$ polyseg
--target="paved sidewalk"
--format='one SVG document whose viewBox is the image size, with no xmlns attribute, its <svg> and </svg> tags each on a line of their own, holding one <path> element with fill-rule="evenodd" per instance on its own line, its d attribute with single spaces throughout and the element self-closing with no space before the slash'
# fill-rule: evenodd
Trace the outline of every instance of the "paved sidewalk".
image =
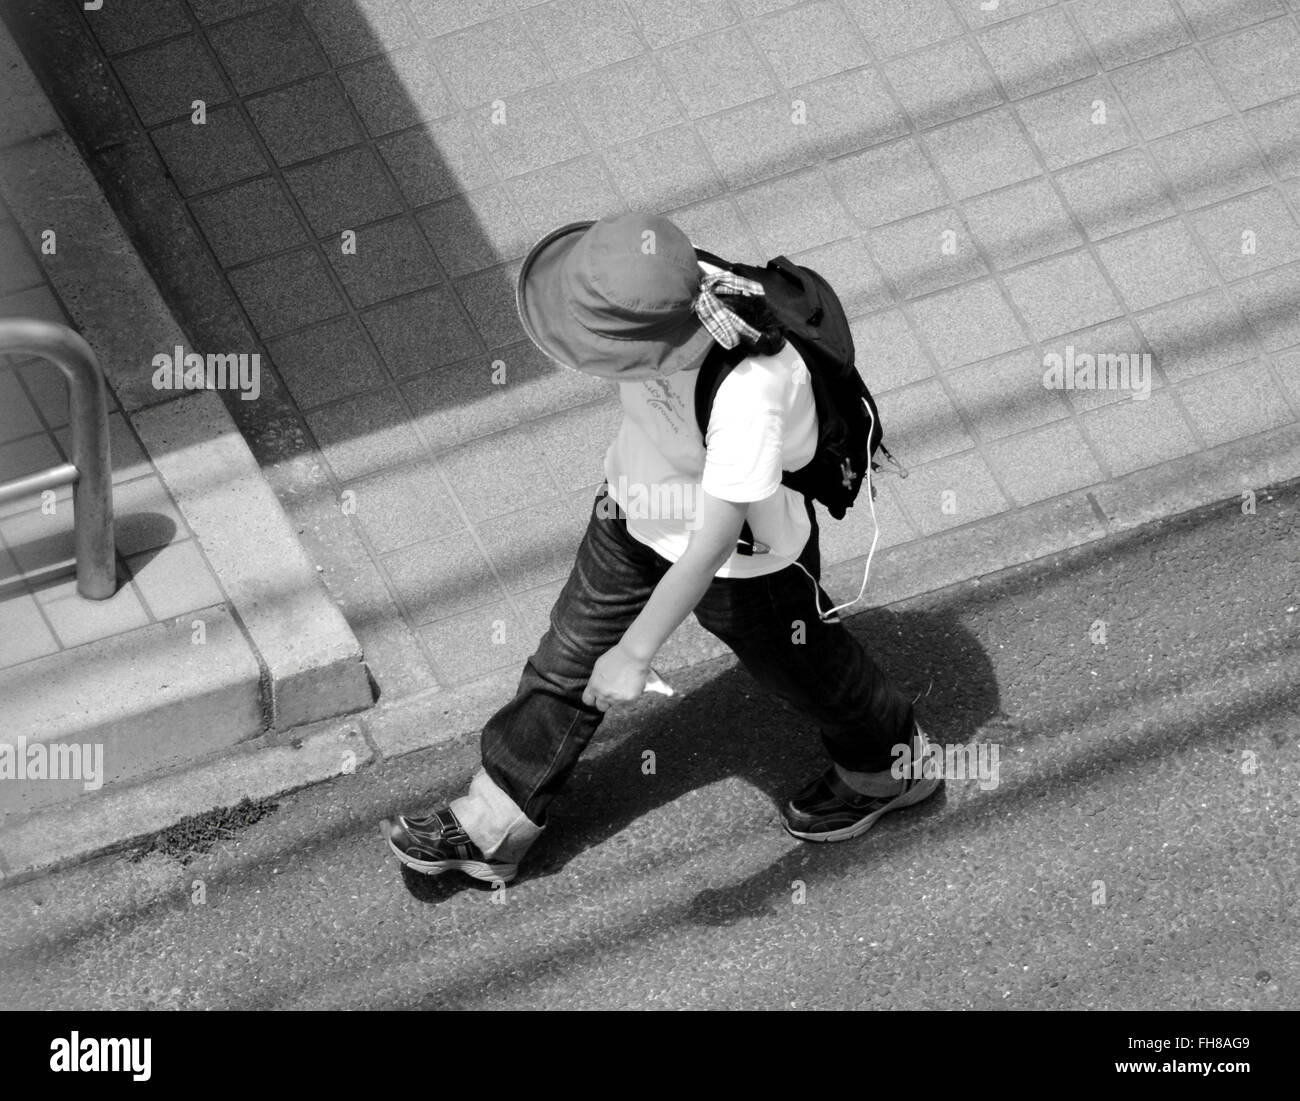
<svg viewBox="0 0 1300 1101">
<path fill-rule="evenodd" d="M 512 670 L 531 649 L 570 562 L 618 415 L 608 385 L 552 370 L 522 338 L 511 300 L 519 257 L 553 225 L 634 207 L 667 212 L 705 247 L 747 261 L 784 251 L 828 274 L 845 297 L 892 448 L 913 471 L 882 483 L 880 579 L 949 547 L 986 547 L 980 571 L 1105 533 L 1104 501 L 1134 472 L 1182 485 L 1187 463 L 1208 455 L 1256 486 L 1234 446 L 1291 452 L 1300 436 L 1300 0 L 1000 0 L 814 0 L 451 2 L 149 0 L 86 12 L 72 3 L 33 22 L 27 0 L 11 16 L 184 322 L 206 347 L 259 347 L 279 374 L 255 410 L 231 408 L 362 644 L 382 690 L 392 697 L 455 687 L 492 671 Z M 1047 389 L 1044 357 L 1147 353 L 1152 369 L 1125 389 Z M 856 594 L 871 521 L 863 508 L 825 534 L 833 595 Z M 721 652 L 692 622 L 677 633 L 663 661 L 671 669 Z M 1232 492 L 1225 483 L 1177 508 Z"/>
</svg>

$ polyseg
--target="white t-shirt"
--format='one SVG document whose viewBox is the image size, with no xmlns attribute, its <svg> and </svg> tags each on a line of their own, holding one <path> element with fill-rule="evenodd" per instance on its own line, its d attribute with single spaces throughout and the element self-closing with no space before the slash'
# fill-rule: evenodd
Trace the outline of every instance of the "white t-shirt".
<svg viewBox="0 0 1300 1101">
<path fill-rule="evenodd" d="M 626 514 L 629 534 L 672 562 L 683 554 L 696 524 L 695 511 L 701 486 L 718 499 L 750 503 L 747 518 L 756 541 L 769 545 L 768 554 L 732 555 L 715 576 L 726 578 L 756 577 L 788 567 L 803 550 L 811 531 L 803 495 L 781 484 L 782 470 L 797 470 L 811 461 L 817 442 L 816 411 L 808 369 L 789 342 L 775 356 L 751 356 L 735 367 L 718 388 L 705 442 L 695 419 L 694 400 L 699 370 L 679 371 L 658 379 L 618 384 L 624 417 L 604 464 L 610 495 Z"/>
</svg>

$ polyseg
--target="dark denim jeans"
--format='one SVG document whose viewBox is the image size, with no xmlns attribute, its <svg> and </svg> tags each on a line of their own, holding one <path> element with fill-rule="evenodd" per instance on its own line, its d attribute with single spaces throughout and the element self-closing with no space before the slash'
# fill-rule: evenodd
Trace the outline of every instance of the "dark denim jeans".
<svg viewBox="0 0 1300 1101">
<path fill-rule="evenodd" d="M 603 713 L 582 703 L 582 694 L 596 660 L 619 641 L 672 563 L 630 536 L 612 501 L 601 510 L 602 486 L 570 576 L 550 614 L 550 627 L 526 664 L 515 698 L 486 723 L 481 742 L 484 769 L 537 826 L 544 826 L 547 807 L 562 788 L 603 718 Z M 826 751 L 835 763 L 854 772 L 885 771 L 893 765 L 892 746 L 912 738 L 912 702 L 890 682 L 853 634 L 838 622 L 823 623 L 817 614 L 812 581 L 794 565 L 753 580 L 715 578 L 695 610 L 699 623 L 729 646 L 754 679 L 817 722 Z M 812 576 L 820 578 L 817 522 L 809 505 L 814 529 L 799 559 Z M 817 586 L 822 608 L 830 608 L 834 602 Z"/>
</svg>

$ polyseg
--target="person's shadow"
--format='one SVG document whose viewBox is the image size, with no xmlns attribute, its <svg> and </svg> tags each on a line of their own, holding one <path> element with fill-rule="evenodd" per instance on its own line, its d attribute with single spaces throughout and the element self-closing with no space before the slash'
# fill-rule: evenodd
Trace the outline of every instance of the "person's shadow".
<svg viewBox="0 0 1300 1101">
<path fill-rule="evenodd" d="M 763 792 L 772 802 L 771 829 L 780 831 L 779 805 L 828 765 L 814 722 L 784 703 L 736 665 L 672 703 L 652 703 L 613 723 L 608 719 L 549 812 L 548 827 L 521 866 L 519 882 L 559 873 L 574 856 L 613 837 L 636 820 L 690 792 L 730 778 L 739 778 Z M 1003 716 L 992 665 L 975 636 L 949 611 L 872 609 L 844 621 L 885 671 L 915 702 L 917 718 L 932 742 L 942 745 L 969 742 L 981 727 Z M 866 849 L 852 842 L 850 846 L 801 844 L 769 867 L 729 887 L 699 891 L 691 905 L 691 918 L 705 924 L 724 924 L 769 912 L 777 898 L 789 895 L 791 880 L 805 877 L 824 861 L 843 861 L 845 848 L 853 848 L 856 859 L 866 859 Z M 436 901 L 471 885 L 463 875 L 430 878 L 411 872 L 404 876 L 409 890 L 425 901 Z M 906 815 L 911 822 L 934 816 L 945 805 L 942 791 Z M 642 770 L 645 750 L 655 752 L 655 774 L 649 777 Z M 889 833 L 889 816 L 872 830 Z M 999 728 L 998 739 L 1005 741 L 1008 732 Z"/>
</svg>

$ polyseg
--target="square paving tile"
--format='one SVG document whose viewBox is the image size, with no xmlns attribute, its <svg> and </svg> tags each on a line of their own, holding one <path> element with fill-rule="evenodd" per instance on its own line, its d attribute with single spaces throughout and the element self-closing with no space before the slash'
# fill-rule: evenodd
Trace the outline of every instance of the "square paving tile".
<svg viewBox="0 0 1300 1101">
<path fill-rule="evenodd" d="M 1152 394 L 1150 399 L 1109 404 L 1083 416 L 1080 420 L 1085 433 L 1095 446 L 1114 477 L 1159 464 L 1189 453 L 1198 447 L 1195 437 L 1173 400 L 1171 392 Z"/>
<path fill-rule="evenodd" d="M 1203 124 L 1229 113 L 1231 107 L 1219 91 L 1210 70 L 1195 50 L 1188 50 L 1148 61 L 1114 72 L 1111 77 L 1139 132 L 1148 140 Z"/>
<path fill-rule="evenodd" d="M 888 59 L 903 53 L 914 51 L 963 33 L 965 29 L 944 0 L 846 0 L 844 7 L 878 58 Z"/>
<path fill-rule="evenodd" d="M 525 428 L 514 428 L 444 454 L 440 461 L 453 491 L 473 523 L 479 524 L 494 517 L 505 515 L 555 498 L 560 491 L 530 433 Z"/>
<path fill-rule="evenodd" d="M 532 424 L 532 435 L 562 490 L 575 491 L 602 479 L 604 457 L 618 430 L 622 419 L 621 405 L 612 399 L 560 412 Z"/>
<path fill-rule="evenodd" d="M 888 427 L 890 450 L 895 453 L 909 466 L 922 464 L 970 448 L 974 442 L 963 425 L 958 413 L 938 379 L 930 379 L 902 389 L 892 390 L 880 397 L 878 403 L 882 424 Z"/>
<path fill-rule="evenodd" d="M 723 185 L 693 127 L 683 126 L 663 131 L 604 150 L 603 159 L 614 185 L 633 210 L 662 211 L 716 196 L 723 191 Z"/>
<path fill-rule="evenodd" d="M 368 148 L 358 147 L 288 170 L 284 178 L 316 235 L 322 237 L 378 220 L 399 212 L 403 207 L 402 199 L 387 177 L 374 152 Z M 341 248 L 341 239 L 330 243 L 331 250 Z"/>
<path fill-rule="evenodd" d="M 248 111 L 277 163 L 283 166 L 323 155 L 357 143 L 364 137 L 354 119 L 346 97 L 337 82 L 332 77 L 321 77 L 278 91 L 270 92 L 246 101 Z"/>
<path fill-rule="evenodd" d="M 217 65 L 212 60 L 196 34 L 181 39 L 157 45 L 119 59 L 113 68 L 145 125 L 152 126 L 173 119 L 190 117 L 196 100 L 203 100 L 209 110 L 229 100 L 230 96 Z"/>
<path fill-rule="evenodd" d="M 186 195 L 211 190 L 264 173 L 268 167 L 252 131 L 235 108 L 227 107 L 208 111 L 204 125 L 196 125 L 187 118 L 152 131 L 152 138 L 179 189 Z"/>
<path fill-rule="evenodd" d="M 320 73 L 326 68 L 325 58 L 313 39 L 301 11 L 294 6 L 275 6 L 248 17 L 219 25 L 208 30 L 209 40 L 239 95 L 244 96 Z"/>
<path fill-rule="evenodd" d="M 1295 63 L 1300 50 L 1300 30 L 1294 20 L 1280 19 L 1245 30 L 1238 34 L 1217 39 L 1204 47 L 1206 55 L 1235 105 L 1243 110 L 1300 93 L 1300 64 Z"/>
<path fill-rule="evenodd" d="M 807 166 L 821 159 L 820 146 L 816 136 L 807 125 L 798 123 L 790 101 L 785 96 L 775 95 L 722 114 L 712 115 L 698 122 L 698 130 L 705 146 L 727 185 L 733 189 Z"/>
<path fill-rule="evenodd" d="M 1190 38 L 1170 0 L 1144 0 L 1140 3 L 1132 3 L 1127 0 L 1080 0 L 1071 6 L 1072 12 L 1106 68 L 1115 68 L 1167 52 L 1190 42 Z"/>
<path fill-rule="evenodd" d="M 672 91 L 648 54 L 568 81 L 568 100 L 582 126 L 597 146 L 626 141 L 684 121 L 685 116 Z"/>
<path fill-rule="evenodd" d="M 501 601 L 504 594 L 483 552 L 462 532 L 402 549 L 384 557 L 381 564 L 391 581 L 392 589 L 412 622 L 420 625 Z"/>
<path fill-rule="evenodd" d="M 1218 374 L 1201 378 L 1179 388 L 1178 392 L 1190 420 L 1211 448 L 1295 422 L 1283 395 L 1265 363 L 1255 362 L 1236 366 Z"/>
<path fill-rule="evenodd" d="M 63 647 L 70 648 L 146 626 L 150 620 L 133 586 L 123 584 L 113 596 L 105 600 L 90 600 L 74 594 L 44 603 L 42 610 Z"/>
<path fill-rule="evenodd" d="M 854 24 L 850 22 L 839 4 L 817 0 L 794 9 L 769 16 L 752 24 L 751 33 L 784 86 L 792 88 L 826 76 L 867 64 L 870 59 Z"/>
<path fill-rule="evenodd" d="M 413 40 L 414 31 L 403 5 L 393 3 L 389 0 L 305 0 L 303 10 L 324 50 L 335 67 L 402 46 Z M 422 0 L 421 9 L 429 6 L 428 0 Z"/>
<path fill-rule="evenodd" d="M 1035 336 L 1040 339 L 1084 328 L 1119 315 L 1124 310 L 1111 290 L 1101 269 L 1085 250 L 1037 262 L 1004 276 L 1006 288 Z"/>
<path fill-rule="evenodd" d="M 994 442 L 986 448 L 989 464 L 1017 505 L 1027 505 L 1102 482 L 1104 477 L 1076 421 L 1066 420 L 1033 431 Z"/>
<path fill-rule="evenodd" d="M 988 273 L 974 241 L 959 213 L 954 208 L 944 208 L 877 229 L 869 237 L 871 251 L 891 284 L 902 298 L 912 298 L 961 283 Z"/>
<path fill-rule="evenodd" d="M 371 136 L 379 137 L 432 120 L 442 118 L 456 110 L 458 106 L 443 82 L 431 53 L 423 43 L 387 54 L 340 71 L 339 76 L 349 97 Z"/>
<path fill-rule="evenodd" d="M 414 206 L 421 206 L 458 193 L 495 183 L 496 175 L 487 156 L 480 148 L 469 120 L 459 115 L 429 122 L 427 126 L 386 137 L 378 143 L 379 152 L 388 165 L 407 201 Z"/>
<path fill-rule="evenodd" d="M 942 186 L 916 139 L 909 137 L 896 142 L 849 155 L 834 161 L 829 167 L 830 176 L 853 215 L 866 227 L 882 225 L 944 204 L 946 199 Z"/>
<path fill-rule="evenodd" d="M 0 616 L 6 625 L 6 630 L 0 633 L 0 668 L 7 668 L 59 651 L 59 645 L 33 597 L 24 589 L 11 585 L 0 585 Z M 0 549 L 0 563 L 5 553 Z"/>
<path fill-rule="evenodd" d="M 1103 81 L 1094 79 L 1077 83 L 1065 88 L 1017 102 L 1013 107 L 1025 125 L 1031 139 L 1039 149 L 1049 170 L 1057 170 L 1131 145 L 1132 137 L 1114 95 Z M 1105 107 L 1104 116 L 1094 105 L 1100 102 Z"/>
<path fill-rule="evenodd" d="M 597 219 L 626 209 L 624 201 L 613 188 L 603 164 L 598 157 L 587 157 L 546 168 L 530 175 L 513 179 L 506 185 L 533 242 L 553 229 L 573 221 Z"/>
<path fill-rule="evenodd" d="M 180 0 L 135 0 L 129 4 L 103 4 L 97 11 L 85 11 L 84 16 L 86 22 L 107 53 L 112 54 L 139 47 L 161 39 L 184 33 L 191 28 Z"/>
<path fill-rule="evenodd" d="M 1236 0 L 1228 5 L 1219 0 L 1179 0 L 1179 4 L 1197 36 L 1203 38 L 1214 36 L 1284 14 L 1286 10 L 1284 0 Z"/>
<path fill-rule="evenodd" d="M 344 304 L 330 280 L 326 267 L 314 249 L 307 248 L 250 264 L 229 273 L 231 284 L 261 337 L 273 336 L 326 319 L 343 311 Z"/>
<path fill-rule="evenodd" d="M 354 494 L 357 521 L 378 553 L 383 554 L 423 541 L 442 537 L 452 532 L 464 530 L 465 524 L 432 461 L 426 460 L 397 468 L 348 484 L 344 489 Z"/>
<path fill-rule="evenodd" d="M 987 109 L 1003 102 L 1003 97 L 977 48 L 968 39 L 961 39 L 886 63 L 885 72 L 902 105 L 918 128 L 926 128 Z"/>
<path fill-rule="evenodd" d="M 308 238 L 280 182 L 272 177 L 264 177 L 191 200 L 191 209 L 205 237 L 223 266 L 239 264 L 306 243 Z"/>
<path fill-rule="evenodd" d="M 1300 260 L 1300 227 L 1277 189 L 1270 187 L 1192 215 L 1190 220 L 1225 280 L 1236 280 Z"/>
<path fill-rule="evenodd" d="M 1027 343 L 1027 337 L 994 283 L 986 280 L 943 292 L 914 302 L 911 308 L 919 330 L 943 368 L 993 357 Z"/>
<path fill-rule="evenodd" d="M 34 407 L 20 385 L 16 374 L 8 370 L 0 370 L 0 445 L 19 438 L 44 432 L 44 427 L 38 417 Z M 5 467 L 2 474 L 5 479 L 15 476 Z"/>
<path fill-rule="evenodd" d="M 1013 115 L 1007 109 L 999 109 L 928 132 L 925 141 L 955 196 L 963 198 L 1012 184 L 1040 174 L 1042 170 L 1032 148 L 1025 139 Z"/>
<path fill-rule="evenodd" d="M 811 248 L 852 234 L 855 228 L 847 212 L 832 190 L 824 172 L 813 170 L 759 185 L 736 195 L 736 203 L 765 250 L 772 255 Z"/>
<path fill-rule="evenodd" d="M 359 320 L 350 316 L 342 316 L 319 325 L 269 342 L 268 346 L 272 360 L 300 409 L 307 409 L 354 393 L 376 389 L 389 379 L 374 351 Z"/>
<path fill-rule="evenodd" d="M 908 478 L 892 484 L 923 537 L 976 521 L 1006 510 L 1008 503 L 983 457 L 975 451 L 967 451 L 912 470 Z"/>
<path fill-rule="evenodd" d="M 535 650 L 537 641 L 531 629 L 523 623 L 510 605 L 503 602 L 484 607 L 426 625 L 419 631 L 429 648 L 440 674 L 451 684 L 462 683 L 494 671 L 518 668 Z"/>
<path fill-rule="evenodd" d="M 872 147 L 905 134 L 909 128 L 906 115 L 895 103 L 880 73 L 873 68 L 864 67 L 833 75 L 797 89 L 790 104 L 801 106 L 801 127 L 808 129 L 810 138 L 822 158 L 833 158 L 861 149 Z"/>
<path fill-rule="evenodd" d="M 1129 149 L 1065 171 L 1057 175 L 1057 182 L 1066 199 L 1092 239 L 1098 240 L 1171 217 L 1177 212 L 1166 185 L 1139 149 Z"/>
<path fill-rule="evenodd" d="M 998 0 L 991 4 L 989 0 L 951 0 L 954 10 L 971 28 L 982 28 L 1027 14 L 1038 9 L 1053 6 L 1059 0 Z"/>
<path fill-rule="evenodd" d="M 1154 355 L 1159 369 L 1173 382 L 1253 358 L 1260 352 L 1252 328 L 1239 308 L 1223 291 L 1216 289 L 1204 295 L 1163 306 L 1141 314 L 1136 319 Z"/>
<path fill-rule="evenodd" d="M 1149 228 L 1105 241 L 1097 246 L 1099 256 L 1129 308 L 1140 310 L 1208 289 L 1215 281 L 1214 273 L 1204 259 L 1188 227 L 1180 220 L 1171 220 Z"/>
<path fill-rule="evenodd" d="M 1256 138 L 1270 167 L 1282 178 L 1300 175 L 1300 96 L 1256 108 L 1245 115 L 1247 125 Z"/>
<path fill-rule="evenodd" d="M 528 9 L 524 15 L 534 40 L 539 43 L 553 72 L 560 80 L 626 59 L 645 51 L 636 26 L 629 16 L 625 5 L 616 0 L 555 0 L 550 3 Z"/>
<path fill-rule="evenodd" d="M 520 343 L 410 379 L 403 387 L 415 413 L 415 423 L 436 454 L 448 451 L 483 437 L 594 399 L 608 398 L 614 384 L 556 366 L 528 343 Z"/>
<path fill-rule="evenodd" d="M 569 495 L 477 524 L 477 531 L 509 593 L 519 593 L 546 583 L 567 578 L 573 566 L 575 555 L 587 526 L 588 516 Z"/>
<path fill-rule="evenodd" d="M 156 549 L 187 538 L 190 533 L 170 496 L 156 475 L 116 485 L 113 492 L 114 501 L 116 549 L 119 555 L 126 556 Z"/>
<path fill-rule="evenodd" d="M 555 86 L 514 94 L 496 107 L 489 105 L 476 109 L 469 116 L 499 175 L 508 178 L 581 156 L 589 151 L 589 144 L 568 108 L 564 97 Z"/>
<path fill-rule="evenodd" d="M 0 222 L 0 256 L 3 260 L 0 264 L 0 295 L 31 287 L 43 282 L 43 276 L 21 232 L 14 222 Z"/>
<path fill-rule="evenodd" d="M 425 452 L 408 420 L 405 408 L 394 391 L 384 390 L 349 398 L 339 403 L 306 413 L 305 417 L 321 449 L 323 456 L 339 480 L 348 481 L 422 458 Z"/>
<path fill-rule="evenodd" d="M 196 543 L 191 539 L 169 545 L 158 551 L 141 554 L 128 558 L 127 562 L 136 590 L 154 619 L 160 621 L 223 602 L 226 598 Z"/>
<path fill-rule="evenodd" d="M 484 344 L 493 352 L 526 339 L 516 308 L 515 291 L 521 262 L 513 261 L 505 265 L 483 271 L 455 281 L 455 289 Z"/>
<path fill-rule="evenodd" d="M 1084 244 L 1069 214 L 1046 179 L 1041 178 L 968 200 L 962 206 L 965 220 L 996 267 L 1006 269 Z"/>
<path fill-rule="evenodd" d="M 1158 364 L 1139 331 L 1127 318 L 1111 321 L 1087 330 L 1072 333 L 1043 342 L 1043 355 L 1060 357 L 1067 400 L 1076 412 L 1088 411 L 1105 405 L 1132 400 L 1145 401 L 1151 393 L 1163 388 Z M 1088 374 L 1089 363 L 1093 374 Z"/>
<path fill-rule="evenodd" d="M 1249 132 L 1234 115 L 1153 143 L 1150 151 L 1180 202 L 1190 210 L 1262 187 L 1271 181 Z"/>
<path fill-rule="evenodd" d="M 422 291 L 366 311 L 363 320 L 390 372 L 397 378 L 423 372 L 438 366 L 468 358 L 483 351 L 483 342 L 459 305 L 450 287 L 444 286 Z"/>
<path fill-rule="evenodd" d="M 1267 351 L 1278 351 L 1300 344 L 1300 264 L 1288 267 L 1250 278 L 1233 285 L 1232 292 Z"/>
<path fill-rule="evenodd" d="M 520 19 L 510 17 L 495 20 L 434 40 L 431 48 L 449 88 L 462 106 L 469 107 L 496 100 L 504 100 L 527 89 L 550 83 L 555 78 L 549 66 Z"/>
<path fill-rule="evenodd" d="M 453 277 L 484 269 L 525 254 L 532 244 L 533 240 L 508 192 L 502 187 L 490 187 L 448 199 L 421 211 L 418 218 L 443 268 Z"/>
<path fill-rule="evenodd" d="M 518 8 L 524 6 L 511 0 L 481 0 L 470 5 L 462 0 L 421 0 L 410 6 L 419 28 L 426 37 L 434 38 L 512 14 Z"/>
<path fill-rule="evenodd" d="M 1070 409 L 1061 391 L 1045 387 L 1043 380 L 1045 370 L 1041 356 L 1034 348 L 1026 348 L 986 362 L 947 372 L 945 378 L 956 405 L 976 433 L 984 440 L 998 439 L 1034 429 L 1069 416 Z"/>
<path fill-rule="evenodd" d="M 361 308 L 443 282 L 443 278 L 433 253 L 413 219 L 403 217 L 372 225 L 357 231 L 355 253 L 344 253 L 337 248 L 329 253 L 332 265 L 354 306 Z"/>
<path fill-rule="evenodd" d="M 999 24 L 980 34 L 978 42 L 1008 96 L 1017 99 L 1055 88 L 1094 74 L 1098 71 L 1097 61 L 1088 46 L 1076 33 L 1062 6 L 1034 13 L 1013 22 Z"/>
<path fill-rule="evenodd" d="M 763 264 L 770 258 L 758 244 L 739 214 L 732 199 L 725 197 L 694 205 L 686 209 L 670 212 L 671 219 L 685 232 L 695 245 L 733 261 Z"/>
<path fill-rule="evenodd" d="M 701 4 L 696 0 L 640 0 L 630 10 L 640 26 L 641 32 L 652 50 L 657 50 L 680 41 L 697 37 L 735 23 L 735 16 L 726 6 L 715 4 Z"/>
<path fill-rule="evenodd" d="M 875 395 L 934 375 L 934 368 L 925 351 L 899 310 L 891 310 L 855 320 L 851 326 L 856 352 L 856 367 Z"/>
<path fill-rule="evenodd" d="M 663 51 L 659 56 L 659 61 L 668 80 L 678 93 L 690 117 L 698 118 L 717 114 L 739 105 L 762 98 L 776 91 L 778 87 L 768 72 L 761 55 L 748 39 L 728 30 L 715 34 L 690 40 Z"/>
</svg>

